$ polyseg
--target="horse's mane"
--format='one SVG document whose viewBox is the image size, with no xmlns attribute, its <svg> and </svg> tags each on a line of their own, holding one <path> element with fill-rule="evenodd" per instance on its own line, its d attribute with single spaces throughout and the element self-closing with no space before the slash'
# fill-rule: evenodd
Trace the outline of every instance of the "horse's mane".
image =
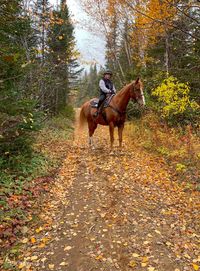
<svg viewBox="0 0 200 271">
<path fill-rule="evenodd" d="M 134 85 L 136 81 L 135 80 L 130 83 L 124 86 L 116 95 L 119 97 L 123 95 L 125 91 L 126 91 L 132 87 L 134 86 L 132 85 Z M 140 86 L 143 86 L 143 84 L 141 80 L 139 78 L 138 84 L 139 82 Z"/>
<path fill-rule="evenodd" d="M 117 92 L 116 96 L 120 97 L 121 96 L 123 95 L 125 91 L 126 91 L 132 86 L 134 81 L 125 86 L 118 92 Z"/>
</svg>

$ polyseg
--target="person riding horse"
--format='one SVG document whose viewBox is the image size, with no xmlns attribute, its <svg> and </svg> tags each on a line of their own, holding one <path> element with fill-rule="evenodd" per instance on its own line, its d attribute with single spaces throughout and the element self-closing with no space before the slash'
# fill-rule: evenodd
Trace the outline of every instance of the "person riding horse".
<svg viewBox="0 0 200 271">
<path fill-rule="evenodd" d="M 104 72 L 103 77 L 100 81 L 99 84 L 100 91 L 100 95 L 98 104 L 96 114 L 95 112 L 95 117 L 97 117 L 101 111 L 101 106 L 105 100 L 107 96 L 107 94 L 116 94 L 116 90 L 114 85 L 112 81 L 111 80 L 112 75 L 112 71 L 108 70 Z"/>
</svg>

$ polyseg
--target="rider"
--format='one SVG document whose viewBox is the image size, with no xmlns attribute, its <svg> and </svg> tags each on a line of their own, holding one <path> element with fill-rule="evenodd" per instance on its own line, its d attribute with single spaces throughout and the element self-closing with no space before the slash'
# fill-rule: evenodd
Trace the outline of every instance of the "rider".
<svg viewBox="0 0 200 271">
<path fill-rule="evenodd" d="M 114 85 L 111 80 L 112 75 L 112 71 L 108 70 L 106 70 L 103 75 L 103 78 L 100 80 L 99 85 L 100 91 L 100 95 L 98 104 L 96 114 L 95 112 L 95 116 L 99 116 L 98 115 L 100 111 L 100 108 L 105 99 L 107 94 L 115 94 L 116 92 L 115 86 Z"/>
</svg>

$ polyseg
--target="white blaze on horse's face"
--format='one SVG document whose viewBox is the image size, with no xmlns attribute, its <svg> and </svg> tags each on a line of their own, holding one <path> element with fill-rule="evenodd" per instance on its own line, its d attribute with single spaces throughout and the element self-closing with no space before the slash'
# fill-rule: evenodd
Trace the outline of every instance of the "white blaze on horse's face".
<svg viewBox="0 0 200 271">
<path fill-rule="evenodd" d="M 140 79 L 138 78 L 135 82 L 134 80 L 133 86 L 133 90 L 131 98 L 135 100 L 139 105 L 144 106 L 145 106 L 145 99 L 143 89 L 143 85 Z"/>
<path fill-rule="evenodd" d="M 144 93 L 142 88 L 140 89 L 141 93 L 141 97 L 138 101 L 139 104 L 143 106 L 145 106 L 146 102 L 145 103 L 145 98 Z"/>
<path fill-rule="evenodd" d="M 135 98 L 137 103 L 141 106 L 145 106 L 145 98 L 144 93 L 142 88 L 140 86 L 140 89 L 136 90 L 136 97 Z"/>
</svg>

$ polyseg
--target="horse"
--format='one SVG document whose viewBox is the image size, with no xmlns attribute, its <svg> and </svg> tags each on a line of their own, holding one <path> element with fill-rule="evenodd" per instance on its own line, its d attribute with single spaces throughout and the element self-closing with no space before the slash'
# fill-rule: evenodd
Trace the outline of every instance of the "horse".
<svg viewBox="0 0 200 271">
<path fill-rule="evenodd" d="M 81 128 L 86 122 L 88 123 L 89 137 L 89 145 L 91 146 L 93 143 L 93 135 L 98 125 L 98 124 L 103 125 L 109 126 L 110 138 L 111 149 L 113 148 L 114 138 L 114 128 L 118 126 L 119 146 L 121 149 L 122 145 L 122 138 L 125 120 L 126 120 L 126 109 L 128 104 L 131 99 L 138 103 L 139 105 L 144 106 L 145 104 L 145 99 L 143 91 L 143 84 L 139 77 L 138 79 L 125 86 L 115 95 L 113 97 L 110 102 L 108 106 L 102 109 L 98 116 L 94 116 L 97 109 L 96 108 L 92 108 L 91 103 L 94 99 L 86 102 L 82 105 L 79 118 L 79 127 Z"/>
</svg>

